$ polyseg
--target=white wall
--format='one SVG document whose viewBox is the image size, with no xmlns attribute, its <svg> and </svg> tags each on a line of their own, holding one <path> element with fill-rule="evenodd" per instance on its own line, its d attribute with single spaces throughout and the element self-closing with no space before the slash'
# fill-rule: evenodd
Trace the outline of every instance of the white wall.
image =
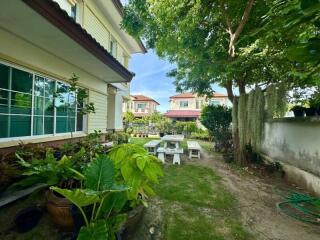
<svg viewBox="0 0 320 240">
<path fill-rule="evenodd" d="M 264 153 L 273 159 L 281 161 L 316 175 L 320 177 L 320 119 L 298 118 L 286 118 L 274 120 L 265 124 L 265 134 L 262 148 Z"/>
</svg>

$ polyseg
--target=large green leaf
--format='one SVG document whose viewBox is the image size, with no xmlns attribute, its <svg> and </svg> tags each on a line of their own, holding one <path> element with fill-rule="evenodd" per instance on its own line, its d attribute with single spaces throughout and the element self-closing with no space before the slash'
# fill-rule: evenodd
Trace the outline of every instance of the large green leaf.
<svg viewBox="0 0 320 240">
<path fill-rule="evenodd" d="M 113 212 L 117 212 L 117 213 L 121 211 L 127 201 L 127 196 L 125 192 L 115 192 L 108 194 L 104 200 L 101 206 L 100 214 L 98 217 L 105 215 L 107 215 L 113 211 Z"/>
<path fill-rule="evenodd" d="M 99 155 L 91 162 L 85 172 L 85 186 L 90 189 L 98 191 L 102 191 L 111 189 L 113 185 L 114 181 L 115 172 L 113 164 L 111 160 L 105 155 Z"/>
<path fill-rule="evenodd" d="M 82 207 L 90 205 L 99 201 L 100 200 L 99 196 L 99 192 L 94 191 L 89 189 L 76 189 L 72 190 L 57 188 L 59 187 L 50 187 L 50 189 L 55 191 L 62 195 L 74 204 L 79 207 Z"/>
<path fill-rule="evenodd" d="M 110 239 L 109 234 L 109 230 L 105 221 L 103 220 L 98 220 L 100 221 L 90 223 L 90 225 L 88 226 L 84 226 L 81 228 L 77 239 L 80 240 L 106 240 Z"/>
</svg>

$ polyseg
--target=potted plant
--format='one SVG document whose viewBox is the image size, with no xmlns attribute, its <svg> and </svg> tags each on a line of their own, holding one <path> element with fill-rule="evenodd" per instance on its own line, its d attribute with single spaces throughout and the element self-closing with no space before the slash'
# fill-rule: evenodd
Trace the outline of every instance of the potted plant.
<svg viewBox="0 0 320 240">
<path fill-rule="evenodd" d="M 116 173 L 112 161 L 105 155 L 98 155 L 87 167 L 84 172 L 83 186 L 84 187 L 70 190 L 52 186 L 50 189 L 62 195 L 76 206 L 80 212 L 85 224 L 81 228 L 77 239 L 115 239 L 115 234 L 125 218 L 124 214 L 118 214 L 127 200 L 122 193 L 129 189 L 126 187 L 115 184 L 115 180 Z M 86 207 L 90 207 L 89 215 L 86 211 Z"/>
<path fill-rule="evenodd" d="M 75 169 L 80 169 L 81 159 L 85 154 L 85 150 L 83 148 L 72 157 L 63 156 L 58 162 L 54 155 L 52 149 L 47 149 L 45 158 L 40 160 L 34 159 L 30 162 L 26 161 L 17 154 L 18 162 L 23 168 L 23 175 L 27 176 L 27 177 L 16 183 L 10 186 L 10 191 L 17 189 L 29 187 L 37 183 L 44 183 L 50 186 L 57 185 L 63 188 L 73 188 L 80 184 L 83 175 Z M 68 200 L 61 196 L 56 194 L 49 190 L 46 193 L 47 205 L 47 209 L 53 220 L 59 228 L 65 231 L 70 231 L 73 227 L 73 221 L 70 209 L 71 204 Z"/>
<path fill-rule="evenodd" d="M 291 111 L 293 111 L 295 117 L 303 117 L 305 113 L 305 108 L 301 106 L 297 105 L 293 107 L 292 106 Z"/>
<path fill-rule="evenodd" d="M 149 183 L 158 183 L 158 177 L 163 175 L 162 165 L 157 157 L 151 155 L 141 146 L 134 144 L 123 144 L 115 147 L 109 152 L 108 157 L 114 162 L 115 168 L 119 171 L 119 175 L 117 176 L 117 180 L 124 185 L 128 186 L 130 189 L 127 193 L 127 197 L 128 201 L 124 209 L 127 213 L 128 218 L 124 225 L 124 235 L 130 235 L 135 229 L 136 224 L 140 221 L 145 206 L 147 206 L 147 202 L 148 196 L 153 195 L 154 192 Z"/>
</svg>

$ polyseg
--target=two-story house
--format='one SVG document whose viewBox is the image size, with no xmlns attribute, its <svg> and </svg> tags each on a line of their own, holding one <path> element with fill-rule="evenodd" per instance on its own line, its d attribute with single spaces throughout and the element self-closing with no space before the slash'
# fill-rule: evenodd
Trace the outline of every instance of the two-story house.
<svg viewBox="0 0 320 240">
<path fill-rule="evenodd" d="M 198 120 L 201 114 L 201 109 L 206 105 L 210 104 L 214 104 L 230 106 L 230 102 L 228 99 L 227 95 L 215 92 L 211 97 L 198 96 L 197 94 L 189 93 L 183 93 L 175 95 L 170 97 L 170 109 L 164 115 L 174 121 L 194 121 Z"/>
<path fill-rule="evenodd" d="M 109 129 L 122 129 L 122 102 L 129 98 L 129 83 L 135 74 L 128 70 L 128 63 L 131 54 L 147 52 L 145 48 L 141 42 L 133 38 L 119 27 L 123 16 L 123 10 L 120 0 L 12 0 L 0 2 L 0 148 L 15 146 L 21 141 L 26 143 L 49 142 L 64 140 L 70 138 L 72 130 L 74 138 L 82 137 L 95 130 L 100 130 L 104 133 Z M 89 96 L 87 101 L 94 103 L 96 112 L 88 115 L 83 115 L 80 110 L 83 105 L 77 101 L 75 93 L 68 90 L 70 86 L 67 81 L 74 74 L 79 77 L 79 86 L 87 90 Z M 58 100 L 55 93 L 62 89 L 66 92 Z"/>
<path fill-rule="evenodd" d="M 133 113 L 135 117 L 140 118 L 145 116 L 149 116 L 157 111 L 157 106 L 160 105 L 157 101 L 149 97 L 142 95 L 130 95 L 130 100 L 123 104 L 123 112 L 131 112 Z"/>
</svg>

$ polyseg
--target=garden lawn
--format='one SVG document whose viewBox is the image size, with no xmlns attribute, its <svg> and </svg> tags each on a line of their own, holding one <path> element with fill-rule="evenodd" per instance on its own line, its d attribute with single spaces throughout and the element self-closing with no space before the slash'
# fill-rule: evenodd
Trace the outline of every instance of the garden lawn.
<svg viewBox="0 0 320 240">
<path fill-rule="evenodd" d="M 162 228 L 163 228 L 164 239 L 171 240 L 200 239 L 229 240 L 249 240 L 253 238 L 242 225 L 238 217 L 239 213 L 235 207 L 236 200 L 227 190 L 223 188 L 219 178 L 211 169 L 192 165 L 166 165 L 164 169 L 164 175 L 159 185 L 155 186 L 155 191 L 160 199 L 163 218 Z"/>
<path fill-rule="evenodd" d="M 223 187 L 221 183 L 221 178 L 214 173 L 211 169 L 204 167 L 186 164 L 179 165 L 173 165 L 169 164 L 164 166 L 164 175 L 161 179 L 159 184 L 154 186 L 158 201 L 151 201 L 151 204 L 158 204 L 157 208 L 161 208 L 162 220 L 161 224 L 163 239 L 170 240 L 233 240 L 250 240 L 255 238 L 243 227 L 239 219 L 240 213 L 236 207 L 237 201 L 228 190 Z M 151 140 L 147 138 L 132 138 L 130 142 L 142 145 Z M 202 147 L 207 150 L 211 149 L 212 143 L 195 140 L 199 142 Z M 181 145 L 186 149 L 186 139 Z"/>
</svg>

